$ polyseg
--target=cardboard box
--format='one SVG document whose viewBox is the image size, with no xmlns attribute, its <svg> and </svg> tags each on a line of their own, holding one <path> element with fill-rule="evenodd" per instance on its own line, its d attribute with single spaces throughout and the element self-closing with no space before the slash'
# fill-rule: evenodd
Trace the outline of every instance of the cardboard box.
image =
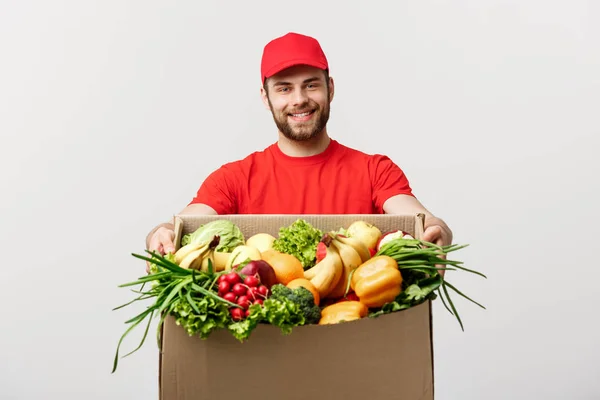
<svg viewBox="0 0 600 400">
<path fill-rule="evenodd" d="M 371 400 L 382 399 L 429 400 L 434 398 L 432 329 L 430 301 L 415 307 L 375 318 L 367 318 L 335 325 L 320 326 L 314 325 L 295 327 L 290 335 L 283 335 L 277 327 L 261 324 L 253 331 L 249 339 L 242 344 L 227 331 L 216 331 L 206 340 L 190 336 L 169 317 L 164 322 L 162 340 L 162 351 L 160 357 L 160 400 L 283 399 Z M 375 215 L 259 215 L 191 216 L 181 215 L 175 217 L 177 244 L 183 235 L 212 220 L 226 218 L 238 225 L 246 237 L 265 231 L 276 237 L 280 227 L 289 225 L 300 217 L 324 231 L 336 230 L 358 220 L 370 222 L 384 231 L 402 229 L 419 238 L 423 231 L 423 216 Z"/>
</svg>

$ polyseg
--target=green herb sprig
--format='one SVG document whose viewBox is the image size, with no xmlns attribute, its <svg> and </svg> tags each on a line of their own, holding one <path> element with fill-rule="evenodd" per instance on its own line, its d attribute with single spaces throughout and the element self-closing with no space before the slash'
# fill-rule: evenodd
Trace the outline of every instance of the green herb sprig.
<svg viewBox="0 0 600 400">
<path fill-rule="evenodd" d="M 145 250 L 151 257 L 136 254 L 132 256 L 150 262 L 155 272 L 131 282 L 120 285 L 119 287 L 128 287 L 141 285 L 140 290 L 132 290 L 140 295 L 131 301 L 113 309 L 118 310 L 139 301 L 154 299 L 153 303 L 142 312 L 124 323 L 131 324 L 121 337 L 118 343 L 113 365 L 113 374 L 117 369 L 120 348 L 123 340 L 133 329 L 147 319 L 147 324 L 139 346 L 122 357 L 124 358 L 132 354 L 141 348 L 147 336 L 152 319 L 156 314 L 161 316 L 157 331 L 157 344 L 161 347 L 161 332 L 163 323 L 167 316 L 173 315 L 178 325 L 183 325 L 190 335 L 198 333 L 202 337 L 207 337 L 214 329 L 225 327 L 230 323 L 229 307 L 242 307 L 221 297 L 214 291 L 215 282 L 223 272 L 214 273 L 211 261 L 207 271 L 202 271 L 182 268 L 174 262 L 171 254 L 165 256 Z M 144 291 L 144 285 L 151 284 L 151 289 Z"/>
<path fill-rule="evenodd" d="M 447 254 L 469 246 L 458 244 L 443 246 L 417 239 L 398 238 L 386 243 L 374 256 L 385 255 L 391 257 L 398 263 L 398 268 L 402 271 L 404 279 L 402 291 L 393 302 L 386 304 L 368 315 L 372 317 L 412 307 L 428 300 L 432 300 L 439 296 L 444 306 L 451 315 L 455 316 L 463 331 L 464 327 L 462 321 L 447 288 L 484 309 L 484 306 L 467 296 L 446 280 L 440 271 L 459 270 L 475 274 L 487 279 L 485 275 L 480 272 L 463 267 L 461 261 L 447 260 Z"/>
</svg>

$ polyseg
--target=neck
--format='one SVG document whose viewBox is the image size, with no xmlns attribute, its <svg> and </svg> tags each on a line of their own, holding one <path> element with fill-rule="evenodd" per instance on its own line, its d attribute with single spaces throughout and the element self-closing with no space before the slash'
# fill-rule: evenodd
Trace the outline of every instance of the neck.
<svg viewBox="0 0 600 400">
<path fill-rule="evenodd" d="M 306 157 L 319 154 L 326 150 L 330 142 L 330 138 L 325 130 L 316 137 L 307 141 L 296 141 L 288 139 L 281 132 L 279 135 L 278 146 L 283 153 L 291 157 Z"/>
</svg>

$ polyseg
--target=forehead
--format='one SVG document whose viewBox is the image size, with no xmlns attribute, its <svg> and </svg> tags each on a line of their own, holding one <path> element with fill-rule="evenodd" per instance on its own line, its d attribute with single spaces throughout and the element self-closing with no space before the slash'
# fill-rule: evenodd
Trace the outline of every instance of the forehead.
<svg viewBox="0 0 600 400">
<path fill-rule="evenodd" d="M 280 82 L 297 83 L 302 82 L 308 79 L 312 79 L 316 78 L 322 80 L 324 80 L 325 75 L 323 70 L 315 67 L 304 65 L 298 65 L 285 69 L 274 75 L 269 78 L 269 81 L 273 84 Z"/>
</svg>

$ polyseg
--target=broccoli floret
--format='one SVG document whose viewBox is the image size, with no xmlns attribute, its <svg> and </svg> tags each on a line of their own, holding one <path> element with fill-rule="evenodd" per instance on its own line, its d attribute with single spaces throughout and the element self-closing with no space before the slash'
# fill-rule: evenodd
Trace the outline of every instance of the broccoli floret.
<svg viewBox="0 0 600 400">
<path fill-rule="evenodd" d="M 271 298 L 276 299 L 286 298 L 297 304 L 304 315 L 307 324 L 316 324 L 321 318 L 321 309 L 315 304 L 314 297 L 310 291 L 303 287 L 299 287 L 291 289 L 281 284 L 276 284 L 271 287 Z"/>
</svg>

